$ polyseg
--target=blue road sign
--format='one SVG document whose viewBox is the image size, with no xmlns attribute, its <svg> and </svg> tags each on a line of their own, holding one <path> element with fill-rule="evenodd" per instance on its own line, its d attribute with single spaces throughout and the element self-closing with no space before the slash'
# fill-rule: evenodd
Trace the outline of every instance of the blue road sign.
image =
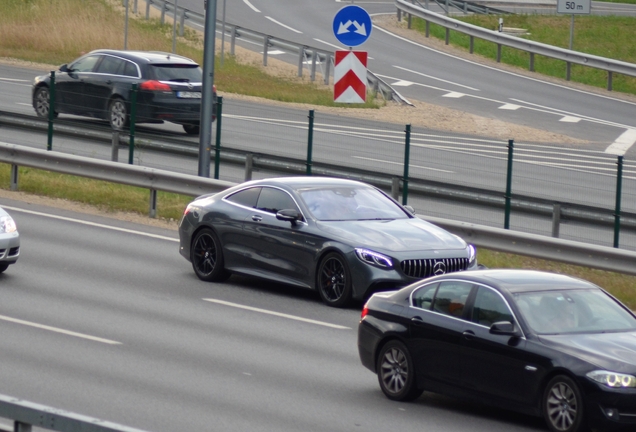
<svg viewBox="0 0 636 432">
<path fill-rule="evenodd" d="M 349 5 L 340 9 L 334 17 L 333 26 L 334 34 L 338 41 L 344 45 L 350 47 L 361 45 L 368 39 L 372 30 L 372 24 L 370 16 L 365 9 L 355 5 Z"/>
</svg>

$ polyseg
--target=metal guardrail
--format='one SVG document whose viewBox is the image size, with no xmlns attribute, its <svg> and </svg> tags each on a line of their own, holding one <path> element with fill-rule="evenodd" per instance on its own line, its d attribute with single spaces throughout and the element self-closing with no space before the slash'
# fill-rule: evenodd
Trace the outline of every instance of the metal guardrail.
<svg viewBox="0 0 636 432">
<path fill-rule="evenodd" d="M 310 64 L 310 77 L 311 81 L 315 80 L 318 66 L 322 68 L 323 82 L 327 86 L 330 82 L 330 78 L 334 63 L 334 55 L 332 51 L 305 45 L 252 30 L 229 23 L 217 19 L 217 31 L 223 31 L 230 39 L 230 54 L 234 55 L 235 51 L 236 39 L 243 39 L 260 44 L 263 48 L 263 65 L 267 67 L 268 52 L 276 48 L 294 53 L 298 56 L 298 76 L 301 77 L 303 72 L 303 66 L 306 62 Z M 160 21 L 164 24 L 166 12 L 176 16 L 180 23 L 181 33 L 187 20 L 204 28 L 205 22 L 205 16 L 201 14 L 182 7 L 177 4 L 176 11 L 173 3 L 163 0 L 146 0 L 146 6 L 145 17 L 149 19 L 149 7 L 155 4 L 161 13 Z M 376 94 L 380 93 L 384 99 L 406 104 L 413 105 L 388 84 L 375 75 L 372 71 L 367 70 L 367 83 Z M 136 12 L 136 2 L 134 6 Z"/>
<path fill-rule="evenodd" d="M 0 394 L 0 417 L 14 420 L 13 432 L 31 432 L 33 426 L 50 430 L 66 432 L 72 431 L 91 432 L 145 432 L 142 430 L 66 411 Z"/>
<path fill-rule="evenodd" d="M 17 172 L 17 166 L 23 166 L 90 178 L 149 189 L 152 197 L 158 190 L 193 196 L 224 190 L 235 183 L 124 164 L 36 149 L 0 142 L 0 162 L 12 164 L 12 172 Z M 480 247 L 534 257 L 581 265 L 628 274 L 636 275 L 636 252 L 531 234 L 431 217 L 420 214 L 420 217 L 459 235 Z M 12 189 L 17 189 L 17 177 L 12 183 Z"/>
<path fill-rule="evenodd" d="M 497 61 L 500 61 L 501 46 L 505 46 L 530 53 L 530 71 L 534 70 L 534 54 L 565 61 L 568 65 L 568 80 L 569 76 L 570 64 L 575 64 L 607 71 L 608 75 L 607 89 L 612 90 L 612 74 L 616 73 L 636 77 L 636 64 L 615 60 L 549 45 L 490 30 L 447 17 L 433 12 L 411 3 L 407 0 L 394 0 L 398 11 L 421 18 L 426 21 L 445 27 L 447 32 L 446 39 L 448 45 L 448 32 L 452 30 L 467 34 L 470 38 L 470 50 L 472 54 L 473 38 L 477 38 L 497 44 L 498 48 Z"/>
</svg>

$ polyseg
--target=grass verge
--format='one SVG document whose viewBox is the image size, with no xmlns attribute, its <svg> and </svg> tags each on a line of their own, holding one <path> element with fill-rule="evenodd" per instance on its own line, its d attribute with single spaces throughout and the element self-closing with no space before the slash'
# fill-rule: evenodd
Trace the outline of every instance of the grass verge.
<svg viewBox="0 0 636 432">
<path fill-rule="evenodd" d="M 636 52 L 633 41 L 636 37 L 636 27 L 634 17 L 608 16 L 575 16 L 573 50 L 631 63 L 636 63 Z M 507 15 L 503 16 L 485 15 L 452 17 L 464 22 L 492 30 L 497 30 L 499 17 L 504 19 L 504 27 L 525 29 L 528 33 L 520 37 L 558 47 L 569 49 L 571 15 Z M 571 71 L 571 80 L 576 82 L 601 88 L 607 88 L 607 72 L 597 69 L 572 64 Z M 536 73 L 566 79 L 566 62 L 542 56 L 535 55 L 535 69 Z M 529 53 L 502 46 L 501 62 L 528 70 L 530 62 Z M 613 75 L 613 90 L 636 95 L 636 78 L 618 74 Z M 474 38 L 474 53 L 493 60 L 497 59 L 497 44 Z M 468 51 L 470 44 L 470 37 L 456 31 L 450 31 L 450 44 Z M 430 35 L 441 40 L 445 40 L 445 28 L 431 23 Z M 412 25 L 415 30 L 425 34 L 425 20 L 414 19 Z"/>
</svg>

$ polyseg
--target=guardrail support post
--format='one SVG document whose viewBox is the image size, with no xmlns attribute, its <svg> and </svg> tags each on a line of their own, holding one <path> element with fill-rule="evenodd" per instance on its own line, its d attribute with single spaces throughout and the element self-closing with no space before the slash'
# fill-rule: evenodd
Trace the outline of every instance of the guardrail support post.
<svg viewBox="0 0 636 432">
<path fill-rule="evenodd" d="M 608 71 L 608 76 L 607 89 L 608 91 L 612 91 L 613 71 Z"/>
<path fill-rule="evenodd" d="M 570 62 L 566 62 L 566 80 L 569 81 L 570 81 L 571 77 L 571 64 Z"/>
<path fill-rule="evenodd" d="M 147 0 L 146 3 L 145 19 L 148 20 L 149 18 L 149 12 L 151 4 L 151 1 Z"/>
<path fill-rule="evenodd" d="M 134 152 L 134 148 L 135 126 L 136 116 L 137 94 L 137 83 L 132 83 L 132 90 L 130 108 L 131 108 L 130 117 L 130 127 L 129 150 L 129 158 L 128 163 L 133 165 Z"/>
<path fill-rule="evenodd" d="M 618 156 L 617 163 L 617 172 L 616 195 L 615 215 L 614 232 L 614 238 L 613 247 L 618 249 L 619 245 L 620 224 L 621 214 L 621 206 L 622 184 L 623 162 L 623 156 Z"/>
<path fill-rule="evenodd" d="M 553 238 L 557 238 L 559 237 L 559 233 L 561 217 L 561 206 L 559 203 L 555 203 L 553 207 L 552 231 L 552 236 Z"/>
<path fill-rule="evenodd" d="M 497 63 L 499 63 L 501 62 L 501 58 L 502 46 L 501 44 L 497 44 L 497 60 L 496 58 Z"/>
<path fill-rule="evenodd" d="M 530 55 L 530 59 L 529 70 L 532 72 L 534 72 L 534 59 L 535 61 L 534 53 L 531 52 Z"/>
<path fill-rule="evenodd" d="M 14 424 L 14 432 L 32 432 L 32 425 L 25 423 L 17 421 L 15 421 Z"/>
<path fill-rule="evenodd" d="M 505 202 L 505 210 L 504 229 L 509 229 L 510 224 L 511 202 L 512 175 L 513 154 L 514 146 L 514 142 L 512 139 L 508 141 L 508 154 L 507 177 L 506 185 Z"/>
<path fill-rule="evenodd" d="M 469 38 L 469 53 L 472 54 L 473 54 L 474 50 L 474 38 L 475 37 L 471 36 Z"/>
<path fill-rule="evenodd" d="M 430 23 L 431 22 L 427 21 L 425 23 L 425 37 L 429 38 L 430 36 Z"/>
<path fill-rule="evenodd" d="M 310 80 L 311 82 L 315 81 L 316 72 L 317 60 L 317 54 L 316 50 L 313 50 L 312 55 L 311 67 Z"/>
<path fill-rule="evenodd" d="M 14 164 L 11 165 L 10 184 L 10 190 L 13 191 L 17 191 L 18 187 L 19 167 L 18 165 Z"/>
<path fill-rule="evenodd" d="M 397 177 L 393 177 L 392 180 L 391 192 L 391 196 L 397 201 L 399 200 L 399 195 L 400 183 L 399 185 L 400 179 Z"/>
<path fill-rule="evenodd" d="M 409 14 L 407 16 L 407 28 L 410 29 L 412 28 L 412 16 L 413 15 Z"/>
<path fill-rule="evenodd" d="M 267 36 L 264 37 L 263 52 L 263 65 L 266 66 L 267 66 L 268 49 L 269 41 L 269 37 Z"/>
<path fill-rule="evenodd" d="M 133 13 L 137 14 L 138 10 L 138 0 L 134 0 L 133 5 Z"/>
<path fill-rule="evenodd" d="M 156 218 L 157 212 L 157 190 L 153 189 L 150 189 L 149 210 L 149 217 L 152 218 Z"/>
<path fill-rule="evenodd" d="M 329 85 L 330 79 L 330 68 L 332 60 L 332 58 L 330 54 L 326 54 L 324 61 L 323 78 L 323 82 L 325 85 Z"/>
<path fill-rule="evenodd" d="M 303 45 L 299 50 L 298 65 L 298 69 L 297 73 L 298 77 L 302 77 L 303 69 L 303 65 L 305 58 L 305 48 Z"/>
<path fill-rule="evenodd" d="M 402 14 L 402 12 L 398 7 L 397 12 L 397 21 L 400 22 L 401 22 Z"/>
<path fill-rule="evenodd" d="M 251 153 L 247 153 L 245 157 L 245 166 L 244 181 L 248 181 L 252 180 L 253 164 L 253 154 Z"/>
<path fill-rule="evenodd" d="M 112 133 L 112 137 L 111 160 L 115 162 L 118 162 L 118 156 L 120 139 L 120 135 L 119 131 L 113 129 Z"/>
<path fill-rule="evenodd" d="M 307 152 L 306 171 L 306 175 L 311 176 L 312 174 L 312 163 L 313 141 L 314 119 L 315 117 L 314 110 L 309 110 L 308 120 L 309 118 L 308 127 L 308 141 Z"/>
<path fill-rule="evenodd" d="M 186 14 L 184 9 L 181 13 L 179 25 L 180 25 L 179 30 L 179 36 L 182 37 L 184 36 L 184 30 Z"/>
<path fill-rule="evenodd" d="M 53 127 L 55 108 L 55 71 L 51 71 L 50 74 L 49 100 L 48 126 L 47 143 L 47 151 L 52 151 Z"/>
<path fill-rule="evenodd" d="M 223 97 L 219 96 L 217 99 L 217 111 L 216 120 L 217 124 L 215 146 L 215 165 L 214 178 L 219 179 L 220 162 L 221 140 L 222 121 L 222 117 Z"/>
<path fill-rule="evenodd" d="M 450 30 L 451 29 L 447 28 L 445 30 L 445 44 L 448 45 L 449 45 L 450 37 Z"/>
<path fill-rule="evenodd" d="M 409 175 L 410 153 L 410 144 L 411 128 L 411 124 L 407 124 L 405 131 L 405 142 L 404 165 L 403 188 L 402 205 L 407 205 L 408 197 L 408 187 Z"/>
<path fill-rule="evenodd" d="M 235 55 L 235 51 L 236 39 L 237 34 L 236 27 L 232 27 L 231 39 L 231 43 L 230 50 L 231 55 Z"/>
<path fill-rule="evenodd" d="M 165 14 L 167 6 L 167 3 L 164 2 L 162 5 L 161 10 L 161 15 L 160 22 L 163 26 L 165 19 Z"/>
</svg>

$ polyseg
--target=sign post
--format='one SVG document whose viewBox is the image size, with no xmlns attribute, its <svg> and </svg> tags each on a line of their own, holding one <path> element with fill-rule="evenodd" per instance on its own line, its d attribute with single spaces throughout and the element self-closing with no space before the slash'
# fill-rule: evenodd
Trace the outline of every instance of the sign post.
<svg viewBox="0 0 636 432">
<path fill-rule="evenodd" d="M 591 0 L 557 0 L 557 13 L 564 14 L 571 14 L 571 21 L 570 36 L 569 49 L 572 50 L 573 46 L 574 20 L 574 15 L 579 14 L 591 14 Z"/>
<path fill-rule="evenodd" d="M 349 51 L 336 51 L 334 61 L 334 101 L 342 103 L 364 103 L 366 99 L 367 51 L 353 51 L 351 48 L 362 44 L 371 36 L 372 24 L 369 14 L 361 7 L 354 5 L 349 5 L 340 9 L 335 15 L 332 26 L 335 37 L 342 44 L 349 47 Z"/>
</svg>

